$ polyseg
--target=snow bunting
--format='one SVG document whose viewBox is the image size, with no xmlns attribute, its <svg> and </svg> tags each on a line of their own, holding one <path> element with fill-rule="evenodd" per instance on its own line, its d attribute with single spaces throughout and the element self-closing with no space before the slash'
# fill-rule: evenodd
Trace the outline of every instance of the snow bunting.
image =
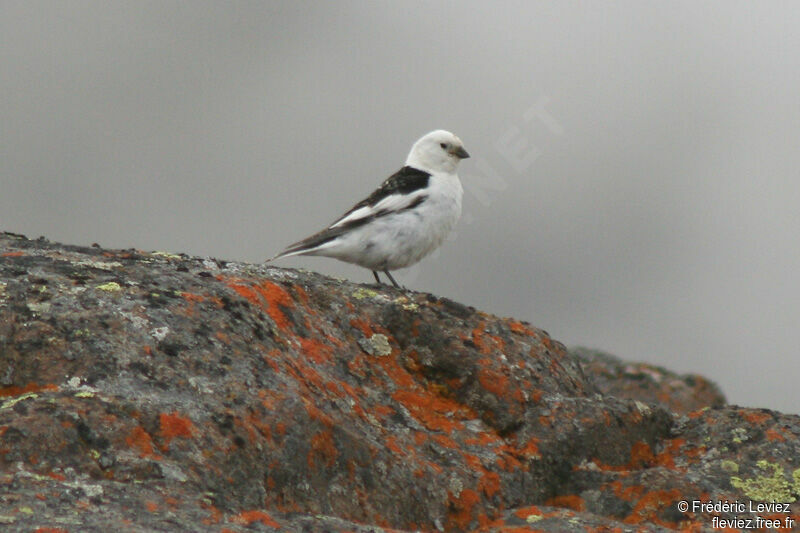
<svg viewBox="0 0 800 533">
<path fill-rule="evenodd" d="M 460 218 L 463 190 L 456 170 L 461 159 L 470 157 L 459 138 L 448 131 L 436 130 L 425 135 L 414 143 L 403 167 L 387 179 L 372 193 L 323 230 L 289 246 L 281 253 L 269 260 L 298 255 L 313 255 L 330 257 L 371 269 L 377 282 L 381 283 L 378 272 L 382 270 L 395 287 L 400 287 L 389 271 L 412 266 L 439 246 Z"/>
</svg>

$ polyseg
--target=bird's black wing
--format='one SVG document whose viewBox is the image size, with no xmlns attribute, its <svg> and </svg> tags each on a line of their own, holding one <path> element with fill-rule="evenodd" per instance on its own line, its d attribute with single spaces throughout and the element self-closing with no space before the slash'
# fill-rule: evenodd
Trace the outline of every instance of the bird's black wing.
<svg viewBox="0 0 800 533">
<path fill-rule="evenodd" d="M 284 256 L 309 252 L 318 247 L 353 229 L 363 225 L 379 217 L 416 207 L 426 200 L 427 195 L 414 193 L 427 187 L 431 176 L 430 173 L 409 166 L 405 166 L 383 182 L 380 187 L 363 200 L 356 204 L 327 228 L 289 246 L 280 254 L 273 259 Z"/>
<path fill-rule="evenodd" d="M 346 219 L 355 212 L 362 208 L 375 206 L 383 200 L 392 195 L 409 195 L 418 190 L 426 188 L 428 186 L 431 174 L 422 170 L 409 166 L 405 166 L 388 178 L 374 191 L 366 198 L 355 205 L 332 224 L 331 227 L 335 226 Z M 374 218 L 374 214 L 364 213 L 368 217 Z"/>
</svg>

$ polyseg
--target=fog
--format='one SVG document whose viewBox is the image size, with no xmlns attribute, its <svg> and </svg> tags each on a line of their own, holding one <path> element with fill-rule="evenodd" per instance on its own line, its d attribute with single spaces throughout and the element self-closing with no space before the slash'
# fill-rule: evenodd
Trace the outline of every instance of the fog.
<svg viewBox="0 0 800 533">
<path fill-rule="evenodd" d="M 459 169 L 465 191 L 464 214 L 456 232 L 435 255 L 394 277 L 411 288 L 443 295 L 490 312 L 529 321 L 568 345 L 583 345 L 716 380 L 733 403 L 799 413 L 800 280 L 800 5 L 789 2 L 362 2 L 34 2 L 0 2 L 0 229 L 69 243 L 158 250 L 258 262 L 331 222 L 401 166 L 413 141 L 431 129 L 447 128 L 461 137 L 472 156 Z M 289 258 L 278 263 L 366 283 L 374 281 L 367 270 L 324 258 Z"/>
</svg>

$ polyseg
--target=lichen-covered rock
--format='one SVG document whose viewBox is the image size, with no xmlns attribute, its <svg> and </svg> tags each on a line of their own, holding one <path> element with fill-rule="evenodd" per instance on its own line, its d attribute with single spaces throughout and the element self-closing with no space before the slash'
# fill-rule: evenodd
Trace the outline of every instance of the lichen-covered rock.
<svg viewBox="0 0 800 533">
<path fill-rule="evenodd" d="M 584 348 L 573 348 L 569 352 L 580 361 L 587 376 L 595 385 L 601 394 L 633 399 L 648 403 L 659 404 L 672 411 L 684 414 L 706 407 L 720 407 L 726 403 L 725 397 L 715 383 L 699 375 L 679 375 L 661 367 L 644 363 L 625 362 L 612 355 L 595 350 Z"/>
<path fill-rule="evenodd" d="M 67 531 L 131 530 L 240 531 L 527 530 L 567 531 L 579 528 L 647 531 L 711 527 L 711 512 L 679 512 L 677 502 L 693 498 L 797 498 L 800 461 L 796 417 L 730 407 L 693 412 L 682 418 L 654 402 L 598 394 L 597 380 L 562 345 L 528 323 L 494 317 L 443 298 L 381 286 L 358 285 L 305 272 L 160 253 L 67 246 L 0 233 L 0 485 L 0 523 L 8 531 L 31 531 L 39 527 Z"/>
</svg>

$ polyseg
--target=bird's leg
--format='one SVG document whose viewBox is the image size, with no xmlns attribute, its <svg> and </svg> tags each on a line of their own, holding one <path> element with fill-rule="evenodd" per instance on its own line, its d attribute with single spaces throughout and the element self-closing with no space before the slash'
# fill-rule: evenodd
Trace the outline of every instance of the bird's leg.
<svg viewBox="0 0 800 533">
<path fill-rule="evenodd" d="M 381 282 L 379 278 L 378 272 L 373 270 L 372 272 L 374 276 L 377 283 L 380 284 L 381 284 Z"/>
<path fill-rule="evenodd" d="M 388 270 L 385 270 L 383 271 L 385 274 L 396 288 L 398 288 L 402 289 L 402 288 L 395 280 L 391 275 Z M 377 278 L 377 273 L 376 276 Z"/>
</svg>

